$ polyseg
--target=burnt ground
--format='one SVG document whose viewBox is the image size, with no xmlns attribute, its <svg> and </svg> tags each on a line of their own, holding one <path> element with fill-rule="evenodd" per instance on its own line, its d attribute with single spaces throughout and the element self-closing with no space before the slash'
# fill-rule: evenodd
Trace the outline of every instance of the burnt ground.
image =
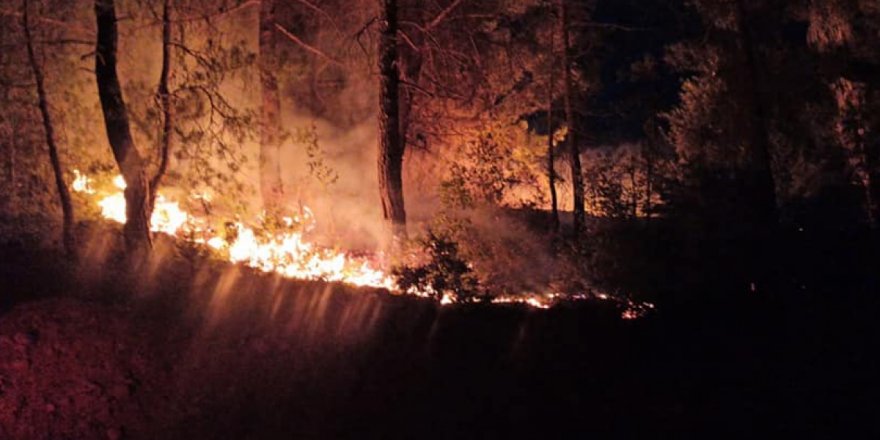
<svg viewBox="0 0 880 440">
<path fill-rule="evenodd" d="M 722 434 L 753 437 L 777 434 L 822 437 L 839 433 L 880 434 L 873 420 L 878 410 L 875 310 L 849 301 L 806 298 L 796 304 L 756 296 L 686 311 L 663 312 L 639 321 L 621 321 L 614 307 L 587 303 L 544 311 L 517 307 L 460 306 L 439 308 L 431 302 L 331 284 L 295 282 L 184 256 L 177 251 L 136 278 L 120 274 L 113 260 L 87 254 L 79 264 L 69 264 L 53 254 L 8 244 L 0 252 L 0 439 L 504 438 L 570 438 L 588 435 L 654 437 Z"/>
</svg>

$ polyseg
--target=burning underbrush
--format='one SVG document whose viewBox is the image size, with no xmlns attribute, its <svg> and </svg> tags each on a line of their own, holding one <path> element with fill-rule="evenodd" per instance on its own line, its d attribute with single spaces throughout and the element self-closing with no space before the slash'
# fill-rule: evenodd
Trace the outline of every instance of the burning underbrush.
<svg viewBox="0 0 880 440">
<path fill-rule="evenodd" d="M 393 274 L 401 290 L 422 295 L 426 292 L 444 304 L 490 302 L 494 304 L 521 303 L 532 307 L 545 309 L 561 303 L 576 301 L 594 301 L 611 302 L 618 305 L 624 319 L 634 319 L 650 313 L 656 307 L 650 302 L 638 301 L 626 295 L 610 294 L 597 288 L 584 269 L 590 265 L 590 260 L 575 248 L 560 245 L 559 237 L 549 233 L 543 233 L 512 213 L 490 208 L 446 210 L 437 216 L 425 236 L 414 242 L 405 262 L 394 269 Z"/>
<path fill-rule="evenodd" d="M 653 309 L 653 305 L 594 291 L 567 259 L 558 258 L 525 238 L 529 232 L 522 225 L 497 216 L 473 215 L 451 219 L 441 215 L 442 228 L 429 230 L 425 237 L 409 244 L 404 261 L 391 262 L 383 253 L 357 253 L 317 244 L 311 236 L 317 220 L 309 207 L 303 206 L 293 215 L 262 215 L 254 222 L 246 222 L 239 218 L 222 222 L 187 212 L 178 201 L 159 192 L 151 219 L 151 229 L 200 248 L 215 258 L 293 279 L 342 283 L 354 286 L 384 289 L 392 293 L 435 299 L 444 305 L 473 303 L 520 304 L 543 309 L 562 302 L 588 300 L 614 301 L 619 304 L 625 319 L 639 318 Z M 124 195 L 125 181 L 119 175 L 110 182 L 98 182 L 77 170 L 71 188 L 95 206 L 103 219 L 121 223 L 126 220 Z M 199 193 L 188 196 L 203 205 L 211 203 L 211 194 Z"/>
</svg>

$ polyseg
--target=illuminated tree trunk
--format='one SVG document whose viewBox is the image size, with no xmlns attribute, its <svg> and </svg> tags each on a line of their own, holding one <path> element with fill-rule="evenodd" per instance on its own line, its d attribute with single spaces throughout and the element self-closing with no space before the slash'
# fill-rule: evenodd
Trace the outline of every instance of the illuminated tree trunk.
<svg viewBox="0 0 880 440">
<path fill-rule="evenodd" d="M 569 33 L 569 21 L 567 0 L 560 0 L 560 31 L 563 41 L 562 65 L 564 78 L 564 102 L 566 122 L 568 129 L 567 138 L 568 152 L 573 192 L 573 238 L 578 241 L 585 224 L 585 210 L 584 203 L 585 193 L 579 149 L 576 136 L 576 124 L 572 101 L 573 87 L 571 75 L 571 45 Z"/>
<path fill-rule="evenodd" d="M 550 66 L 550 76 L 548 84 L 547 131 L 548 129 L 547 158 L 547 170 L 549 189 L 551 200 L 551 211 L 552 213 L 551 224 L 553 232 L 558 232 L 560 223 L 558 209 L 558 199 L 556 187 L 555 157 L 554 144 L 553 115 L 553 89 L 554 79 L 553 70 L 555 66 Z"/>
<path fill-rule="evenodd" d="M 275 14 L 276 4 L 275 0 L 262 0 L 259 17 L 259 62 L 262 93 L 260 139 L 260 187 L 264 208 L 271 210 L 277 210 L 282 201 L 283 193 L 283 184 L 281 175 L 280 156 L 280 134 L 281 130 L 280 113 L 280 95 L 276 71 L 278 67 L 276 61 Z"/>
<path fill-rule="evenodd" d="M 399 72 L 401 75 L 401 82 L 405 84 L 420 84 L 423 62 L 422 49 L 426 37 L 424 33 L 428 30 L 414 33 L 410 38 L 413 47 L 406 45 L 397 46 L 399 66 L 403 69 Z M 415 100 L 415 88 L 411 86 L 405 86 L 400 88 L 400 102 L 399 106 L 400 110 L 399 116 L 401 129 L 400 130 L 401 140 L 404 152 L 407 144 L 411 139 L 410 129 L 412 125 L 412 116 Z"/>
<path fill-rule="evenodd" d="M 400 79 L 397 38 L 398 26 L 396 0 L 382 0 L 383 9 L 381 23 L 380 56 L 379 64 L 380 78 L 380 106 L 379 123 L 380 135 L 378 165 L 379 186 L 384 218 L 391 223 L 393 236 L 397 239 L 406 238 L 406 215 L 404 207 L 402 176 L 402 167 L 404 147 L 401 131 L 400 106 Z"/>
<path fill-rule="evenodd" d="M 74 231 L 74 212 L 69 191 L 64 178 L 64 174 L 59 155 L 55 137 L 54 125 L 49 110 L 49 106 L 45 88 L 43 71 L 36 57 L 28 16 L 28 0 L 23 1 L 22 21 L 26 42 L 28 58 L 35 80 L 40 110 L 47 144 L 63 215 L 62 241 L 66 254 L 72 258 L 76 256 L 76 251 Z"/>
<path fill-rule="evenodd" d="M 124 192 L 127 219 L 123 231 L 127 251 L 133 255 L 149 250 L 151 246 L 151 238 L 149 228 L 151 209 L 149 202 L 149 184 L 146 174 L 146 164 L 137 149 L 132 138 L 127 110 L 117 72 L 117 56 L 118 38 L 117 21 L 114 0 L 96 0 L 95 7 L 97 26 L 97 37 L 95 74 L 107 135 L 115 159 L 127 186 Z"/>
<path fill-rule="evenodd" d="M 149 187 L 150 191 L 148 206 L 153 208 L 160 183 L 167 171 L 173 137 L 174 115 L 170 87 L 172 44 L 171 37 L 171 0 L 164 0 L 163 11 L 163 27 L 162 63 L 159 84 L 157 93 L 163 117 L 163 125 L 160 140 L 160 162 L 156 172 L 150 181 Z"/>
<path fill-rule="evenodd" d="M 642 150 L 645 163 L 645 189 L 644 210 L 646 221 L 649 222 L 652 216 L 652 202 L 654 171 L 654 164 L 655 158 L 654 156 L 653 145 L 645 145 Z M 651 143 L 654 141 L 649 139 L 647 142 Z"/>
<path fill-rule="evenodd" d="M 555 157 L 552 128 L 548 135 L 548 144 L 547 149 L 548 153 L 547 158 L 547 167 L 549 191 L 551 198 L 551 224 L 553 232 L 558 232 L 560 224 L 558 208 L 558 198 L 556 186 Z M 548 125 L 552 127 L 552 110 L 548 109 Z"/>
</svg>

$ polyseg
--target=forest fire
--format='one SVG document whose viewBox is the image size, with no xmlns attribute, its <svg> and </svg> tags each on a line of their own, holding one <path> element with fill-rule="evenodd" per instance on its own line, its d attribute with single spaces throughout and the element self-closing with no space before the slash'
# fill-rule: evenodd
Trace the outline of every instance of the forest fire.
<svg viewBox="0 0 880 440">
<path fill-rule="evenodd" d="M 343 252 L 320 247 L 305 240 L 302 230 L 296 230 L 296 226 L 315 220 L 309 212 L 301 218 L 283 218 L 287 230 L 268 236 L 259 234 L 252 228 L 240 222 L 231 223 L 224 235 L 205 227 L 206 219 L 192 215 L 182 209 L 178 203 L 158 193 L 151 219 L 151 230 L 207 246 L 231 262 L 238 263 L 266 272 L 275 272 L 290 278 L 341 282 L 358 286 L 382 288 L 394 291 L 396 287 L 391 277 L 384 272 L 375 268 L 369 259 L 350 256 Z M 76 170 L 72 190 L 94 198 L 103 218 L 120 223 L 126 222 L 124 191 L 126 185 L 122 176 L 116 176 L 113 180 L 114 191 L 101 195 L 91 186 L 91 178 Z"/>
<path fill-rule="evenodd" d="M 388 272 L 376 266 L 375 258 L 352 256 L 343 251 L 321 247 L 307 240 L 304 234 L 315 222 L 313 213 L 306 207 L 301 217 L 282 217 L 286 229 L 272 234 L 261 233 L 241 222 L 229 223 L 223 234 L 206 227 L 207 220 L 190 214 L 181 208 L 179 202 L 171 200 L 160 193 L 157 197 L 151 220 L 151 230 L 208 247 L 229 262 L 240 264 L 265 272 L 277 273 L 288 278 L 337 282 L 363 287 L 382 288 L 394 293 L 412 295 L 426 298 L 435 297 L 434 292 L 410 289 L 403 292 Z M 92 186 L 93 179 L 78 170 L 73 170 L 75 178 L 71 185 L 72 191 L 88 196 L 99 208 L 104 219 L 123 224 L 126 220 L 124 190 L 126 186 L 124 179 L 119 174 L 112 179 L 112 190 L 102 195 Z M 494 304 L 520 304 L 539 309 L 547 309 L 564 299 L 571 300 L 587 299 L 586 294 L 565 298 L 561 294 L 543 293 L 500 295 L 490 301 Z M 621 316 L 625 319 L 639 318 L 654 306 L 648 303 L 636 306 L 631 302 Z M 443 306 L 460 302 L 453 296 L 445 293 L 438 302 Z M 612 299 L 607 294 L 592 297 L 602 300 Z"/>
<path fill-rule="evenodd" d="M 0 440 L 85 439 L 465 438 L 714 437 L 757 437 L 766 431 L 787 437 L 880 438 L 876 421 L 880 319 L 880 0 L 0 0 L 0 383 Z"/>
</svg>

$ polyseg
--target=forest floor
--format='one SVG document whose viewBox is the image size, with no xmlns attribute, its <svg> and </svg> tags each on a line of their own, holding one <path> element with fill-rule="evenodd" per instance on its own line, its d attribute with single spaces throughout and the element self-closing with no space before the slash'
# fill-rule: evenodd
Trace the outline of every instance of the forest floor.
<svg viewBox="0 0 880 440">
<path fill-rule="evenodd" d="M 609 436 L 756 435 L 801 434 L 814 438 L 837 432 L 880 433 L 874 421 L 878 407 L 876 328 L 846 303 L 834 307 L 817 300 L 794 306 L 755 296 L 686 313 L 659 313 L 649 318 L 623 322 L 614 307 L 589 303 L 538 310 L 515 306 L 439 306 L 429 301 L 325 283 L 285 280 L 222 264 L 172 257 L 147 269 L 139 279 L 118 275 L 112 263 L 87 257 L 74 266 L 53 254 L 6 244 L 0 250 L 0 439 L 503 438 L 572 438 L 590 434 Z"/>
</svg>

